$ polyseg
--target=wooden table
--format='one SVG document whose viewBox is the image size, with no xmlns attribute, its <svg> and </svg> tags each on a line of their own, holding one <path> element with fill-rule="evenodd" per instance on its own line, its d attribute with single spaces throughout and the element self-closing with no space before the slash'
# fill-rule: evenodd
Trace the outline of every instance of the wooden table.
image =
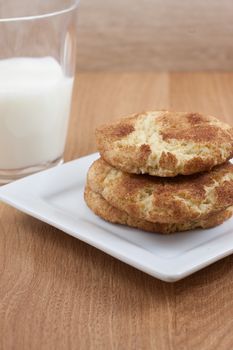
<svg viewBox="0 0 233 350">
<path fill-rule="evenodd" d="M 98 349 L 155 349 L 164 350 L 217 349 L 227 350 L 233 348 L 233 256 L 228 257 L 181 281 L 171 284 L 162 282 L 143 273 L 62 232 L 1 203 L 0 212 L 0 349 L 50 349 L 77 349 L 81 350 Z M 67 161 L 92 152 L 96 150 L 93 132 L 96 126 L 105 121 L 109 121 L 118 116 L 141 110 L 171 108 L 176 110 L 199 111 L 216 115 L 233 123 L 233 73 L 171 73 L 130 73 L 79 73 L 76 82 L 72 115 L 65 157 Z"/>
</svg>

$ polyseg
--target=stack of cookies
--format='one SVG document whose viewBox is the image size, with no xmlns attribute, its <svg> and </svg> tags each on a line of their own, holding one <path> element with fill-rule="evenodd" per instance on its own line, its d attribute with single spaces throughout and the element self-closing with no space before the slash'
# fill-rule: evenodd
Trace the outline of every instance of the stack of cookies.
<svg viewBox="0 0 233 350">
<path fill-rule="evenodd" d="M 232 216 L 233 208 L 233 165 L 228 161 L 233 155 L 233 128 L 213 117 L 195 113 L 188 113 L 161 111 L 152 111 L 144 113 L 135 114 L 108 125 L 103 126 L 97 129 L 96 134 L 97 143 L 101 158 L 94 162 L 88 171 L 87 182 L 85 190 L 85 200 L 90 209 L 99 216 L 109 222 L 126 225 L 147 231 L 165 234 L 199 228 L 209 228 L 220 224 Z"/>
</svg>

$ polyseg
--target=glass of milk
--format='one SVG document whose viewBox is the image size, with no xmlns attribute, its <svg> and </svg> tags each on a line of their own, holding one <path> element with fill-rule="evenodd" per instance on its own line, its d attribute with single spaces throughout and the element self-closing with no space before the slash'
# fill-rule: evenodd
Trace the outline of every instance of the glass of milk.
<svg viewBox="0 0 233 350">
<path fill-rule="evenodd" d="M 0 185 L 21 177 L 61 163 L 63 159 L 63 155 L 65 144 L 70 111 L 75 65 L 76 18 L 78 2 L 62 0 L 39 1 L 29 0 L 9 0 L 1 3 L 0 14 L 0 142 Z"/>
</svg>

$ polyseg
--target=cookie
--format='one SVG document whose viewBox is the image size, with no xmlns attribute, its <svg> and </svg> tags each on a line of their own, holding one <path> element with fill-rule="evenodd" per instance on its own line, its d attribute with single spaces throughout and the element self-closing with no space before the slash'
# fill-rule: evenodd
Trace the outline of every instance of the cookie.
<svg viewBox="0 0 233 350">
<path fill-rule="evenodd" d="M 87 204 L 90 209 L 97 215 L 107 221 L 113 223 L 118 224 L 125 225 L 136 228 L 146 231 L 155 233 L 166 234 L 190 230 L 197 228 L 210 228 L 219 225 L 232 216 L 233 207 L 229 207 L 229 208 L 207 216 L 206 218 L 199 221 L 194 221 L 183 223 L 172 223 L 168 224 L 164 223 L 153 223 L 148 221 L 135 218 L 131 217 L 125 212 L 116 208 L 111 205 L 99 194 L 94 192 L 87 186 L 85 189 L 84 197 Z"/>
<path fill-rule="evenodd" d="M 140 174 L 149 174 L 154 176 L 167 177 L 172 177 L 179 174 L 188 175 L 212 169 L 215 165 L 222 164 L 233 156 L 233 128 L 227 124 L 211 116 L 207 116 L 197 113 L 192 113 L 161 111 L 152 111 L 139 114 L 135 114 L 119 120 L 108 125 L 104 125 L 96 130 L 97 147 L 103 159 L 113 166 L 125 172 Z"/>
<path fill-rule="evenodd" d="M 224 210 L 233 205 L 233 164 L 227 162 L 219 166 L 215 167 L 212 171 L 188 176 L 179 176 L 172 178 L 164 178 L 145 175 L 138 175 L 125 173 L 113 167 L 100 158 L 92 164 L 88 172 L 87 182 L 91 190 L 103 196 L 106 201 L 114 207 L 127 213 L 129 216 L 153 222 L 168 223 L 183 223 L 187 221 L 201 220 L 210 214 Z"/>
</svg>

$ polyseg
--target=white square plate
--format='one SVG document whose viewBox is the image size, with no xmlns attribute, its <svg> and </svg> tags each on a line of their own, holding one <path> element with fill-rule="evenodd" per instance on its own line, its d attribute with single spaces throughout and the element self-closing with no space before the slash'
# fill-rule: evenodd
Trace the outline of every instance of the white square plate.
<svg viewBox="0 0 233 350">
<path fill-rule="evenodd" d="M 202 268 L 232 253 L 233 249 L 233 218 L 216 228 L 205 230 L 196 230 L 185 233 L 179 233 L 166 236 L 148 233 L 123 226 L 110 224 L 95 216 L 86 206 L 83 197 L 83 192 L 88 169 L 92 162 L 99 157 L 97 153 L 84 157 L 22 179 L 0 188 L 0 199 L 14 207 L 63 231 L 109 254 L 130 265 L 164 281 L 173 282 L 185 277 Z"/>
</svg>

